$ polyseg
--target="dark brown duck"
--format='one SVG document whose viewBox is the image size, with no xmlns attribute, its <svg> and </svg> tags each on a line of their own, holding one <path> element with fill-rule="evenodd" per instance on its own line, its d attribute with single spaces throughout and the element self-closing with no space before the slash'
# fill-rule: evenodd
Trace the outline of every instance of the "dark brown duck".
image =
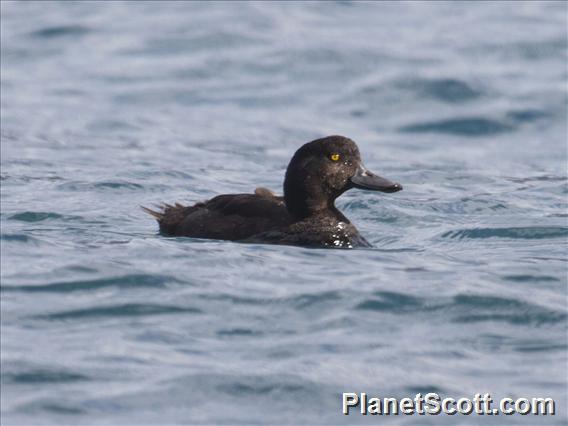
<svg viewBox="0 0 568 426">
<path fill-rule="evenodd" d="M 142 208 L 158 220 L 160 231 L 166 235 L 260 243 L 283 244 L 314 247 L 370 247 L 369 243 L 361 236 L 356 228 L 335 206 L 335 199 L 351 188 L 357 188 L 385 192 L 396 192 L 402 189 L 401 185 L 376 175 L 369 171 L 363 166 L 357 145 L 351 139 L 340 136 L 330 136 L 307 143 L 297 150 L 287 168 L 284 184 L 284 197 L 277 196 L 267 189 L 259 188 L 252 194 L 224 194 L 192 206 L 174 205 L 164 205 L 162 212 Z"/>
</svg>

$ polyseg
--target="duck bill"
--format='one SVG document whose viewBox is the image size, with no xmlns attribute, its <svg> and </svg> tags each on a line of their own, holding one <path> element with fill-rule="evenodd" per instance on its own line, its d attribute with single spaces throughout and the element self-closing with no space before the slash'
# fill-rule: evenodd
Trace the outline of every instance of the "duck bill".
<svg viewBox="0 0 568 426">
<path fill-rule="evenodd" d="M 403 189 L 400 184 L 379 176 L 369 171 L 361 164 L 358 168 L 356 174 L 350 179 L 353 187 L 361 189 L 371 190 L 391 193 L 399 191 Z"/>
</svg>

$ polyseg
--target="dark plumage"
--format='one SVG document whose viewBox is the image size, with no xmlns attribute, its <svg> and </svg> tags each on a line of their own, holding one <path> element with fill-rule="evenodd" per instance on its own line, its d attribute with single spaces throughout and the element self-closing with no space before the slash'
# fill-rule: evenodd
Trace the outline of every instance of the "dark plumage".
<svg viewBox="0 0 568 426">
<path fill-rule="evenodd" d="M 318 247 L 345 247 L 370 246 L 353 225 L 334 205 L 335 199 L 348 190 L 354 187 L 385 192 L 395 192 L 402 189 L 401 185 L 372 174 L 362 164 L 358 148 L 352 140 L 341 136 L 330 136 L 307 143 L 297 150 L 287 168 L 284 184 L 284 197 L 277 196 L 266 188 L 257 188 L 254 194 L 232 194 L 220 195 L 207 201 L 188 206 L 166 204 L 160 212 L 142 208 L 158 220 L 161 232 L 168 235 L 262 243 L 285 244 Z"/>
</svg>

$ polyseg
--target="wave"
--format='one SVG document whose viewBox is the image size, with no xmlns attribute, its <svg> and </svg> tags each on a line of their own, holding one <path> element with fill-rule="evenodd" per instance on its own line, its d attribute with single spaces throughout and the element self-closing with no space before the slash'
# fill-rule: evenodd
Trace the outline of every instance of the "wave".
<svg viewBox="0 0 568 426">
<path fill-rule="evenodd" d="M 7 234 L 4 233 L 0 234 L 0 240 L 8 242 L 36 243 L 40 242 L 36 239 L 28 235 L 22 234 Z"/>
<path fill-rule="evenodd" d="M 68 37 L 75 37 L 82 36 L 92 31 L 91 29 L 85 26 L 79 25 L 60 25 L 58 26 L 51 26 L 45 27 L 35 31 L 31 32 L 30 35 L 35 38 L 41 38 L 46 39 Z"/>
<path fill-rule="evenodd" d="M 442 238 L 461 239 L 480 239 L 495 238 L 518 239 L 538 239 L 561 238 L 568 236 L 568 227 L 562 226 L 534 226 L 532 227 L 518 227 L 496 228 L 479 228 L 463 229 L 448 231 L 441 235 Z"/>
<path fill-rule="evenodd" d="M 504 322 L 516 325 L 540 325 L 548 323 L 562 324 L 566 321 L 567 313 L 543 307 L 539 305 L 511 298 L 499 297 L 487 295 L 477 295 L 459 294 L 449 299 L 439 300 L 428 298 L 420 298 L 396 292 L 386 292 L 382 291 L 374 293 L 374 297 L 370 298 L 356 305 L 355 309 L 396 314 L 402 314 L 422 312 L 443 312 L 444 317 L 449 317 L 451 322 L 460 323 L 472 323 L 489 321 L 496 322 Z"/>
<path fill-rule="evenodd" d="M 39 212 L 27 211 L 14 214 L 9 217 L 10 220 L 13 220 L 27 222 L 38 222 L 46 220 L 67 218 L 68 219 L 82 219 L 81 217 L 75 216 L 69 216 L 67 217 L 57 213 L 51 212 Z"/>
<path fill-rule="evenodd" d="M 399 128 L 400 131 L 410 133 L 440 133 L 467 136 L 485 136 L 514 131 L 516 127 L 505 122 L 481 117 L 468 117 L 464 118 L 454 118 L 417 123 L 404 126 Z"/>
<path fill-rule="evenodd" d="M 183 306 L 142 303 L 124 303 L 126 304 L 113 305 L 64 311 L 43 315 L 35 316 L 34 319 L 51 320 L 71 320 L 120 317 L 132 317 L 158 315 L 179 314 L 201 314 L 203 311 L 197 308 Z"/>
<path fill-rule="evenodd" d="M 177 282 L 176 278 L 160 275 L 136 274 L 129 275 L 90 280 L 81 280 L 61 282 L 55 282 L 39 285 L 7 285 L 3 284 L 0 288 L 1 291 L 21 292 L 32 293 L 38 292 L 57 293 L 66 293 L 80 291 L 89 291 L 112 287 L 119 288 L 161 288 L 165 287 L 167 283 Z"/>
<path fill-rule="evenodd" d="M 68 383 L 88 381 L 92 379 L 85 375 L 67 370 L 48 368 L 31 368 L 16 372 L 7 372 L 2 374 L 2 380 L 6 382 L 21 384 L 59 383 Z"/>
<path fill-rule="evenodd" d="M 438 79 L 419 79 L 408 81 L 403 81 L 397 85 L 403 89 L 409 89 L 415 92 L 420 97 L 427 97 L 449 103 L 461 103 L 476 99 L 482 96 L 483 92 L 464 81 L 454 78 L 440 78 Z"/>
</svg>

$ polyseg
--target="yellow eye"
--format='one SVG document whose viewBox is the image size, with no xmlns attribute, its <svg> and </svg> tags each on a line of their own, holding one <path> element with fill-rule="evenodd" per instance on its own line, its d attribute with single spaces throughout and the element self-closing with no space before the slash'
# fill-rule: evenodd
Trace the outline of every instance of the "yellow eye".
<svg viewBox="0 0 568 426">
<path fill-rule="evenodd" d="M 340 159 L 340 155 L 336 153 L 332 154 L 328 157 L 333 161 L 339 161 Z"/>
</svg>

